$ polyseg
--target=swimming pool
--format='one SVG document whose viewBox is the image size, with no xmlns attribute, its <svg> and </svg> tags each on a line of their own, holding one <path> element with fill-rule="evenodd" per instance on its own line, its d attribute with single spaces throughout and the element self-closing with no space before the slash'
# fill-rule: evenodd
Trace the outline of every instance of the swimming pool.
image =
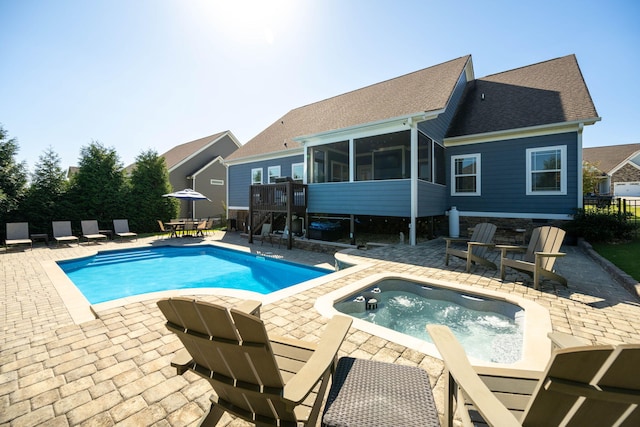
<svg viewBox="0 0 640 427">
<path fill-rule="evenodd" d="M 461 342 L 471 361 L 476 365 L 492 366 L 496 365 L 530 369 L 543 369 L 551 350 L 547 333 L 551 331 L 551 322 L 548 310 L 536 303 L 517 296 L 474 287 L 405 274 L 382 273 L 373 275 L 318 298 L 315 305 L 319 312 L 327 317 L 341 313 L 354 317 L 353 327 L 435 357 L 440 356 L 425 329 L 427 324 L 443 324 L 449 326 Z"/>
<path fill-rule="evenodd" d="M 168 290 L 194 288 L 220 288 L 245 290 L 263 294 L 268 294 L 313 279 L 332 273 L 332 270 L 310 266 L 306 266 L 268 257 L 260 256 L 209 245 L 201 245 L 192 247 L 177 247 L 167 246 L 148 248 L 140 248 L 100 252 L 93 256 L 72 260 L 58 261 L 58 265 L 92 305 L 129 296 Z"/>
</svg>

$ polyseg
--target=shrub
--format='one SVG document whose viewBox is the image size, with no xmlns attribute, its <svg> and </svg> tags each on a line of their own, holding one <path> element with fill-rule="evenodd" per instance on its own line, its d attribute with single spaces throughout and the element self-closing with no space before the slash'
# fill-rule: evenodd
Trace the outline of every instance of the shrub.
<svg viewBox="0 0 640 427">
<path fill-rule="evenodd" d="M 629 221 L 630 215 L 605 209 L 578 209 L 572 220 L 565 224 L 564 229 L 578 237 L 582 237 L 589 242 L 608 242 L 631 239 L 630 238 L 636 226 Z"/>
</svg>

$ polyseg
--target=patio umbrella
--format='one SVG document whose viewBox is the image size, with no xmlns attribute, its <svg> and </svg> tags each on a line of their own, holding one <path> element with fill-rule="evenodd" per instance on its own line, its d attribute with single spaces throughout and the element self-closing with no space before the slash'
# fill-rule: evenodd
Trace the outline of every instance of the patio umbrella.
<svg viewBox="0 0 640 427">
<path fill-rule="evenodd" d="M 163 197 L 169 197 L 183 200 L 187 200 L 192 201 L 192 219 L 194 216 L 195 210 L 193 206 L 193 203 L 198 200 L 205 200 L 212 201 L 202 194 L 194 190 L 188 188 L 178 191 L 172 193 L 164 194 Z"/>
</svg>

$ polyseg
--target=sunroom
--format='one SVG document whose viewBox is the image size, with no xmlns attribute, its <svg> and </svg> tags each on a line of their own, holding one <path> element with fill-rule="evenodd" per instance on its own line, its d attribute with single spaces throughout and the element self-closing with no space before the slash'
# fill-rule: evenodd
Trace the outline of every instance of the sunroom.
<svg viewBox="0 0 640 427">
<path fill-rule="evenodd" d="M 399 227 L 411 243 L 415 243 L 415 233 L 411 232 L 420 213 L 420 198 L 425 205 L 427 198 L 435 193 L 426 188 L 435 186 L 444 188 L 446 180 L 444 147 L 426 134 L 415 122 L 412 127 L 406 120 L 397 128 L 379 129 L 377 133 L 372 132 L 323 138 L 319 140 L 304 140 L 306 180 L 309 190 L 308 222 L 312 232 L 314 224 L 339 224 L 344 234 L 348 235 L 351 243 L 355 243 L 358 225 L 365 216 L 369 222 L 373 216 L 387 222 L 397 224 L 406 224 L 406 229 Z M 442 200 L 435 204 L 439 207 L 428 215 L 443 214 L 441 207 L 446 196 L 444 190 L 435 192 Z M 388 220 L 402 218 L 401 222 Z"/>
</svg>

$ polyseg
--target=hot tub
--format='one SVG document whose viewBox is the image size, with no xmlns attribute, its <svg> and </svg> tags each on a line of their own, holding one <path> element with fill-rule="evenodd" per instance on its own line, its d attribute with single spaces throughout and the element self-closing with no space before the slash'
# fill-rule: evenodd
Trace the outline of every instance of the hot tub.
<svg viewBox="0 0 640 427">
<path fill-rule="evenodd" d="M 475 287 L 401 274 L 378 274 L 359 281 L 318 299 L 315 307 L 328 318 L 335 314 L 347 314 L 354 318 L 353 326 L 371 334 L 436 357 L 440 357 L 426 332 L 426 324 L 444 324 L 449 326 L 465 347 L 467 355 L 474 365 L 507 367 L 543 370 L 551 351 L 551 343 L 547 336 L 551 329 L 551 320 L 547 310 L 535 302 L 513 295 L 480 289 Z"/>
</svg>

